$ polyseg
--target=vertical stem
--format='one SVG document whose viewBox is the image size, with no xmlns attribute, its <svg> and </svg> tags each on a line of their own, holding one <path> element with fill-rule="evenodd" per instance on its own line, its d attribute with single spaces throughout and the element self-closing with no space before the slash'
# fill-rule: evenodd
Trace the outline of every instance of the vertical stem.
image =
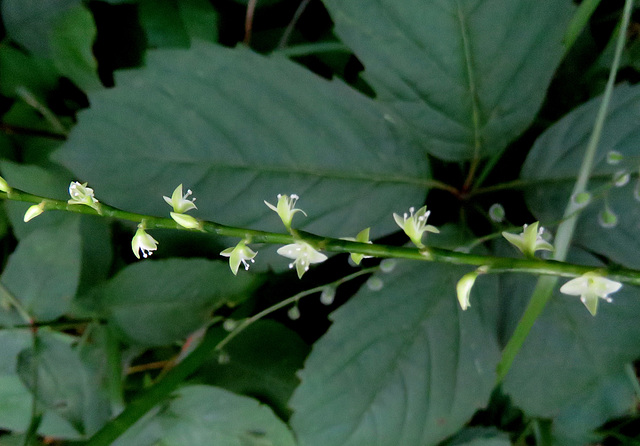
<svg viewBox="0 0 640 446">
<path fill-rule="evenodd" d="M 257 0 L 249 0 L 247 5 L 247 9 L 245 21 L 245 34 L 243 43 L 248 46 L 250 44 L 252 32 L 254 14 Z"/>
<path fill-rule="evenodd" d="M 564 220 L 559 226 L 557 233 L 553 258 L 559 261 L 565 261 L 577 221 L 579 206 L 574 203 L 573 197 L 580 193 L 585 192 L 592 169 L 599 142 L 607 113 L 624 44 L 633 4 L 633 0 L 625 0 L 623 14 L 617 42 L 615 55 L 601 104 L 597 114 L 594 126 L 582 163 L 577 180 L 575 184 L 564 213 Z M 534 323 L 544 309 L 551 296 L 558 279 L 554 277 L 540 277 L 530 301 L 511 338 L 504 349 L 501 360 L 497 367 L 498 382 L 502 381 L 508 372 L 517 354 L 520 350 Z"/>
</svg>

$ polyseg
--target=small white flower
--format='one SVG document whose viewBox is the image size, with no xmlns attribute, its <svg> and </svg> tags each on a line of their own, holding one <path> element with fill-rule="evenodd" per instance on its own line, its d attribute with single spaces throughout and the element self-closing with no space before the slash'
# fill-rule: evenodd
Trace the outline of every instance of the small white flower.
<svg viewBox="0 0 640 446">
<path fill-rule="evenodd" d="M 308 271 L 311 264 L 320 263 L 326 260 L 327 256 L 314 249 L 310 244 L 304 241 L 298 240 L 295 243 L 283 246 L 277 250 L 278 254 L 294 260 L 288 267 L 292 268 L 295 266 L 299 278 L 301 278 L 306 271 Z"/>
<path fill-rule="evenodd" d="M 398 214 L 393 214 L 394 219 L 398 225 L 409 237 L 414 244 L 419 248 L 423 248 L 426 246 L 422 243 L 422 239 L 425 232 L 439 233 L 439 230 L 435 227 L 431 225 L 427 225 L 427 221 L 430 214 L 425 205 L 416 212 L 414 207 L 409 208 L 409 214 L 405 213 L 402 217 Z"/>
<path fill-rule="evenodd" d="M 502 232 L 503 237 L 510 243 L 522 252 L 526 256 L 532 258 L 537 250 L 542 250 L 553 251 L 553 246 L 545 240 L 543 238 L 544 228 L 542 227 L 538 228 L 540 222 L 535 222 L 530 225 L 523 225 L 523 232 L 517 235 L 506 232 Z"/>
<path fill-rule="evenodd" d="M 183 195 L 183 186 L 181 183 L 174 191 L 171 197 L 163 196 L 163 199 L 171 206 L 172 206 L 175 213 L 182 214 L 192 209 L 197 209 L 196 205 L 194 204 L 195 198 L 191 199 L 192 200 L 186 199 L 192 194 L 192 190 L 187 190 L 186 194 Z"/>
<path fill-rule="evenodd" d="M 99 213 L 101 212 L 100 208 L 100 204 L 94 196 L 94 189 L 87 187 L 87 183 L 71 182 L 69 188 L 69 194 L 71 198 L 68 200 L 68 204 L 73 205 L 85 205 L 93 208 Z"/>
<path fill-rule="evenodd" d="M 191 216 L 190 215 L 173 212 L 170 212 L 170 215 L 173 220 L 181 226 L 188 229 L 202 229 L 202 222 Z"/>
<path fill-rule="evenodd" d="M 278 201 L 276 206 L 264 200 L 264 202 L 267 206 L 278 214 L 281 219 L 287 230 L 291 230 L 291 223 L 294 215 L 298 212 L 302 212 L 303 215 L 307 215 L 304 211 L 295 208 L 295 204 L 299 198 L 296 194 L 287 195 L 277 194 Z"/>
<path fill-rule="evenodd" d="M 132 240 L 132 249 L 135 256 L 140 260 L 140 252 L 142 252 L 142 256 L 146 258 L 153 253 L 153 251 L 157 250 L 157 246 L 158 242 L 150 235 L 145 231 L 143 222 L 137 226 L 138 228 Z"/>
<path fill-rule="evenodd" d="M 24 222 L 27 222 L 40 215 L 44 212 L 44 209 L 45 203 L 43 200 L 41 203 L 34 205 L 30 206 L 25 213 L 24 218 Z"/>
<path fill-rule="evenodd" d="M 616 292 L 622 287 L 622 283 L 605 278 L 594 272 L 589 272 L 567 282 L 559 289 L 563 294 L 579 296 L 582 302 L 593 316 L 596 316 L 599 298 L 601 298 L 608 302 L 612 301 L 608 294 Z"/>
<path fill-rule="evenodd" d="M 241 262 L 247 271 L 250 266 L 249 262 L 254 263 L 254 259 L 257 253 L 247 247 L 244 241 L 240 241 L 235 247 L 223 250 L 220 254 L 225 257 L 229 257 L 229 265 L 234 275 L 236 276 Z"/>
</svg>

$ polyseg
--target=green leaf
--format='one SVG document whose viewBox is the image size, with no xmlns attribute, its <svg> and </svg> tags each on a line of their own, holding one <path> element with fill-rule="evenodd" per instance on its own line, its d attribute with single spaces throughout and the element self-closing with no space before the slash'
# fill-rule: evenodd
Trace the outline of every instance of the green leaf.
<svg viewBox="0 0 640 446">
<path fill-rule="evenodd" d="M 530 124 L 543 101 L 548 84 L 563 55 L 562 37 L 574 10 L 571 0 L 459 0 L 455 1 L 339 0 L 323 0 L 335 23 L 335 29 L 340 38 L 353 49 L 366 68 L 362 76 L 374 89 L 378 100 L 390 105 L 411 124 L 420 137 L 426 151 L 445 160 L 461 160 L 498 154 Z"/>
<path fill-rule="evenodd" d="M 65 11 L 55 22 L 50 41 L 53 61 L 56 67 L 61 74 L 71 79 L 77 86 L 86 91 L 100 89 L 102 85 L 97 75 L 97 62 L 93 54 L 92 49 L 97 34 L 97 30 L 90 10 L 80 4 Z"/>
<path fill-rule="evenodd" d="M 636 322 L 640 316 L 640 302 L 637 288 L 625 284 L 622 289 L 612 295 L 613 303 L 601 302 L 596 318 L 591 315 L 577 297 L 557 293 L 537 320 L 505 379 L 503 389 L 529 417 L 555 418 L 557 434 L 574 437 L 587 434 L 596 426 L 613 417 L 619 416 L 632 408 L 633 394 L 630 381 L 626 386 L 619 383 L 625 366 L 640 355 L 640 327 Z M 514 275 L 502 277 L 501 293 L 503 301 L 509 300 L 516 306 L 529 296 L 535 283 L 535 278 Z M 507 319 L 516 319 L 518 315 L 514 314 Z"/>
<path fill-rule="evenodd" d="M 152 48 L 163 47 L 181 47 L 185 48 L 189 46 L 190 40 L 182 22 L 178 5 L 178 0 L 138 0 L 141 25 L 145 31 L 148 46 Z"/>
<path fill-rule="evenodd" d="M 496 378 L 495 369 L 499 354 L 492 324 L 485 323 L 473 302 L 470 309 L 464 312 L 458 306 L 454 284 L 465 272 L 463 268 L 435 264 L 399 263 L 390 275 L 377 275 L 385 284 L 379 292 L 363 288 L 348 302 L 332 314 L 333 324 L 325 336 L 315 344 L 303 370 L 299 373 L 302 383 L 295 392 L 290 405 L 295 410 L 291 422 L 301 445 L 322 445 L 343 446 L 360 445 L 383 446 L 394 444 L 424 446 L 436 444 L 462 427 L 477 409 L 487 403 Z M 495 281 L 484 281 L 480 298 L 496 299 Z"/>
<path fill-rule="evenodd" d="M 256 400 L 234 394 L 218 388 L 200 385 L 183 387 L 175 393 L 171 401 L 162 406 L 154 416 L 141 420 L 115 442 L 113 446 L 147 446 L 161 443 L 166 446 L 207 446 L 211 445 L 222 446 L 295 446 L 295 441 L 284 423 L 276 417 L 267 406 L 260 405 Z"/>
<path fill-rule="evenodd" d="M 390 215 L 422 202 L 429 184 L 429 168 L 424 156 L 416 153 L 400 120 L 390 111 L 338 81 L 326 81 L 281 57 L 264 58 L 245 48 L 230 49 L 195 41 L 190 50 L 161 50 L 149 52 L 145 69 L 118 73 L 115 88 L 90 94 L 91 109 L 81 112 L 69 139 L 53 156 L 93 186 L 107 204 L 148 214 L 166 215 L 169 210 L 161 195 L 169 195 L 180 183 L 194 191 L 199 209 L 191 215 L 228 224 L 245 225 L 267 230 L 282 230 L 282 224 L 274 213 L 264 205 L 263 200 L 274 202 L 278 193 L 296 193 L 301 196 L 299 204 L 310 216 L 293 222 L 298 227 L 337 237 L 354 233 L 371 225 L 373 238 L 398 229 Z"/>
<path fill-rule="evenodd" d="M 36 55 L 47 57 L 51 57 L 51 37 L 57 20 L 69 9 L 80 4 L 82 0 L 2 0 L 1 7 L 2 18 L 9 37 Z"/>
<path fill-rule="evenodd" d="M 58 74 L 54 66 L 49 60 L 39 57 L 25 55 L 23 52 L 9 45 L 2 45 L 0 48 L 0 93 L 8 97 L 17 97 L 16 88 L 26 88 L 37 96 L 43 97 L 57 86 L 58 78 Z"/>
<path fill-rule="evenodd" d="M 208 0 L 181 0 L 178 5 L 180 16 L 187 32 L 192 39 L 198 39 L 212 42 L 216 42 L 218 37 L 218 15 L 216 11 Z"/>
<path fill-rule="evenodd" d="M 16 372 L 18 355 L 22 351 L 32 347 L 32 334 L 30 330 L 24 329 L 0 330 L 0 428 L 23 433 L 27 428 L 31 417 L 32 395 L 22 382 Z M 72 427 L 70 423 L 51 410 L 46 410 L 38 430 L 39 434 L 57 438 L 74 439 L 80 439 L 80 434 Z M 46 331 L 40 331 L 40 336 L 48 337 L 52 334 Z"/>
<path fill-rule="evenodd" d="M 295 374 L 298 369 L 302 368 L 303 362 L 310 349 L 295 332 L 274 321 L 260 321 L 248 327 L 224 349 L 230 361 L 221 365 L 216 357 L 200 368 L 197 378 L 209 384 L 224 388 L 239 394 L 250 395 L 268 403 L 278 414 L 288 414 L 287 403 L 299 381 Z"/>
<path fill-rule="evenodd" d="M 640 86 L 631 87 L 625 84 L 615 88 L 609 108 L 609 114 L 602 130 L 601 142 L 595 155 L 593 172 L 588 187 L 593 196 L 590 204 L 579 215 L 573 243 L 629 267 L 640 268 L 640 238 L 636 235 L 640 218 L 640 204 L 634 197 L 634 188 L 638 179 L 638 148 L 640 144 L 640 134 L 637 130 L 637 124 L 640 119 Z M 520 178 L 531 185 L 526 191 L 527 203 L 536 217 L 543 224 L 560 220 L 571 194 L 600 103 L 600 98 L 596 98 L 571 112 L 539 137 L 527 158 Z M 600 225 L 598 215 L 605 207 L 605 201 L 618 217 L 618 225 L 613 228 L 604 228 Z M 598 191 L 612 182 L 614 174 L 624 169 L 632 175 L 631 181 L 623 187 L 614 187 L 604 193 Z M 611 151 L 618 151 L 625 157 L 620 164 L 614 165 L 607 164 L 607 154 Z"/>
<path fill-rule="evenodd" d="M 226 262 L 209 261 L 202 259 L 170 259 L 154 261 L 143 261 L 130 265 L 122 270 L 95 293 L 85 296 L 84 304 L 96 307 L 125 337 L 128 341 L 148 345 L 165 345 L 184 338 L 202 326 L 210 319 L 212 311 L 226 304 L 234 305 L 246 299 L 257 283 L 255 276 L 246 275 L 234 277 Z"/>
<path fill-rule="evenodd" d="M 102 377 L 91 365 L 82 359 L 79 347 L 74 348 L 71 344 L 72 338 L 57 334 L 39 335 L 35 348 L 24 349 L 18 357 L 17 371 L 24 384 L 50 409 L 71 423 L 78 432 L 84 435 L 93 433 L 107 421 L 110 415 L 108 401 L 102 385 Z"/>
<path fill-rule="evenodd" d="M 54 320 L 67 312 L 78 287 L 81 267 L 81 241 L 79 231 L 79 215 L 61 226 L 51 226 L 33 231 L 21 240 L 16 249 L 11 255 L 0 279 L 9 292 L 20 302 L 28 314 L 37 321 Z"/>
</svg>

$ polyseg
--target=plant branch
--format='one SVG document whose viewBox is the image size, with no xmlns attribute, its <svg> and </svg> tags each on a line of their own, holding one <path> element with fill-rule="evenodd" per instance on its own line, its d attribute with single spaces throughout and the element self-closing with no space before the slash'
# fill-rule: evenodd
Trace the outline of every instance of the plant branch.
<svg viewBox="0 0 640 446">
<path fill-rule="evenodd" d="M 320 250 L 339 253 L 357 253 L 380 258 L 397 258 L 421 261 L 429 261 L 459 265 L 486 266 L 490 272 L 519 272 L 566 277 L 576 277 L 598 268 L 550 260 L 534 259 L 522 259 L 473 254 L 432 247 L 427 247 L 422 249 L 376 244 L 363 243 L 321 236 L 302 231 L 295 231 L 295 236 L 287 233 L 278 233 L 224 225 L 208 221 L 202 221 L 202 232 L 242 239 L 250 243 L 289 244 L 301 238 Z M 139 223 L 144 220 L 146 229 L 170 229 L 190 231 L 199 231 L 192 229 L 185 229 L 170 218 L 157 217 L 124 211 L 104 204 L 100 205 L 100 213 L 88 206 L 69 204 L 65 201 L 49 199 L 13 189 L 8 193 L 0 193 L 0 198 L 35 203 L 44 203 L 44 210 L 59 210 L 84 214 L 95 215 Z M 613 279 L 640 286 L 640 271 L 626 268 L 613 267 L 608 269 L 599 269 L 601 273 Z"/>
</svg>

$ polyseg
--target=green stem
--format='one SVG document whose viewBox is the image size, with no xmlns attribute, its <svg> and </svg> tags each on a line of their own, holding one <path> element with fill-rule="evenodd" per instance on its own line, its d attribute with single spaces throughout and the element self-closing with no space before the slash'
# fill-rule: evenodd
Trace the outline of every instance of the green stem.
<svg viewBox="0 0 640 446">
<path fill-rule="evenodd" d="M 614 58 L 605 90 L 590 139 L 586 149 L 578 177 L 565 210 L 563 221 L 558 228 L 554 250 L 554 260 L 563 262 L 566 258 L 577 221 L 579 207 L 571 198 L 586 190 L 606 117 L 625 40 L 633 3 L 633 0 L 626 0 Z M 505 347 L 501 360 L 497 368 L 498 382 L 502 381 L 506 375 L 536 320 L 540 315 L 551 297 L 558 277 L 540 277 L 530 301 L 511 338 Z"/>
<path fill-rule="evenodd" d="M 111 444 L 130 427 L 163 400 L 215 353 L 220 352 L 236 337 L 252 324 L 272 313 L 297 301 L 303 297 L 321 292 L 325 287 L 330 286 L 336 287 L 357 277 L 375 272 L 379 267 L 374 267 L 361 270 L 325 285 L 306 290 L 282 301 L 244 320 L 221 340 L 217 331 L 208 331 L 199 345 L 187 356 L 173 368 L 168 371 L 164 378 L 127 406 L 116 418 L 112 420 L 90 438 L 85 446 L 106 446 Z"/>
<path fill-rule="evenodd" d="M 519 272 L 566 277 L 576 277 L 595 269 L 589 266 L 537 259 L 521 259 L 472 254 L 437 248 L 428 247 L 423 249 L 364 243 L 320 236 L 303 231 L 295 231 L 296 236 L 286 233 L 277 233 L 223 225 L 205 221 L 201 231 L 221 236 L 228 236 L 250 241 L 252 243 L 289 244 L 301 238 L 320 250 L 339 253 L 357 253 L 380 258 L 399 258 L 422 261 L 430 261 L 460 265 L 487 266 L 491 272 Z M 198 231 L 181 227 L 171 218 L 156 217 L 123 211 L 101 203 L 100 216 L 135 222 L 145 221 L 145 229 L 170 229 L 190 231 Z M 58 210 L 93 215 L 98 215 L 97 211 L 88 206 L 78 205 L 71 205 L 64 201 L 48 199 L 14 189 L 7 194 L 1 192 L 0 195 L 12 200 L 39 203 L 44 202 L 44 210 Z M 640 271 L 623 268 L 601 269 L 602 274 L 619 281 L 640 285 Z"/>
</svg>

